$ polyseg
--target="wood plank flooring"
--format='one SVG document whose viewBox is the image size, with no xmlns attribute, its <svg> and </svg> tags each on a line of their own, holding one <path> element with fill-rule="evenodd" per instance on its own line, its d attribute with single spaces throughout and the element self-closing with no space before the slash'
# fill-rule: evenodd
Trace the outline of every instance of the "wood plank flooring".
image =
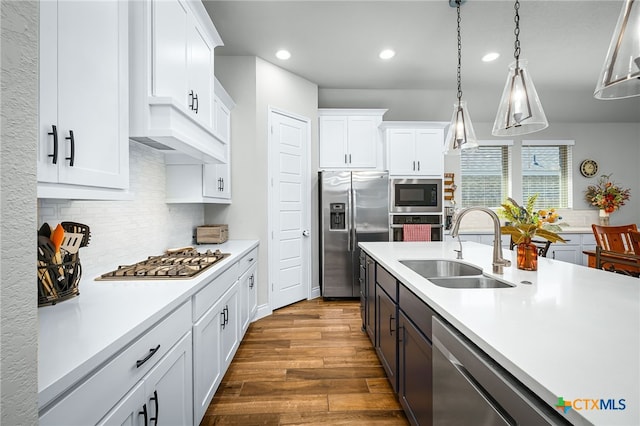
<svg viewBox="0 0 640 426">
<path fill-rule="evenodd" d="M 275 311 L 272 315 L 252 323 L 202 421 L 200 426 L 223 425 L 409 425 L 407 420 L 393 392 L 366 333 L 361 331 L 359 300 L 329 301 L 318 299 L 300 302 Z"/>
</svg>

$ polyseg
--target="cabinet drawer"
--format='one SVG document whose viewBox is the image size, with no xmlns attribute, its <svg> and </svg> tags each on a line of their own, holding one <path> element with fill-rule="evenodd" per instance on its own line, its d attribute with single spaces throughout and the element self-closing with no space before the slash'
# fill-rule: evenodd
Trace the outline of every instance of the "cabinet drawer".
<svg viewBox="0 0 640 426">
<path fill-rule="evenodd" d="M 195 322 L 228 290 L 239 277 L 239 263 L 236 262 L 220 275 L 212 280 L 208 285 L 193 296 L 193 322 Z"/>
<path fill-rule="evenodd" d="M 432 317 L 437 315 L 432 309 L 416 295 L 403 285 L 399 285 L 399 307 L 406 315 L 428 339 L 432 340 Z"/>
<path fill-rule="evenodd" d="M 257 247 L 243 257 L 239 262 L 240 263 L 239 268 L 239 273 L 242 274 L 247 270 L 254 264 L 257 262 L 258 256 L 258 249 Z"/>
<path fill-rule="evenodd" d="M 395 303 L 397 300 L 397 282 L 396 278 L 389 273 L 382 267 L 376 263 L 376 281 L 380 287 L 384 289 L 384 290 Z"/>
<path fill-rule="evenodd" d="M 73 388 L 71 392 L 40 417 L 40 425 L 80 425 L 95 424 L 158 362 L 191 327 L 191 307 L 189 303 L 185 303 L 179 308 L 129 345 L 124 351 L 81 384 Z M 154 352 L 150 351 L 157 348 Z"/>
</svg>

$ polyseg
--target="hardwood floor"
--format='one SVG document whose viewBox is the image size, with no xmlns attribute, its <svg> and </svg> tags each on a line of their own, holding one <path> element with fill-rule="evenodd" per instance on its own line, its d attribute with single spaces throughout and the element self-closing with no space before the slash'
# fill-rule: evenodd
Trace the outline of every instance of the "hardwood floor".
<svg viewBox="0 0 640 426">
<path fill-rule="evenodd" d="M 239 349 L 200 425 L 212 425 L 408 425 L 407 420 L 393 392 L 366 333 L 361 331 L 359 300 L 325 301 L 321 298 L 294 304 L 276 311 L 270 316 L 254 322 L 248 330 Z"/>
</svg>

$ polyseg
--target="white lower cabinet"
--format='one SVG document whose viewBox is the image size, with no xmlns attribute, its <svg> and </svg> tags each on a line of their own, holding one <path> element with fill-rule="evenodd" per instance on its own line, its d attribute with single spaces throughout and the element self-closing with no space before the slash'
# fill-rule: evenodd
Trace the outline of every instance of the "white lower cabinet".
<svg viewBox="0 0 640 426">
<path fill-rule="evenodd" d="M 157 365 L 115 407 L 97 424 L 101 425 L 136 425 L 145 426 L 150 424 L 189 425 L 193 423 L 192 396 L 192 344 L 191 333 L 187 333 Z"/>
<path fill-rule="evenodd" d="M 113 358 L 91 375 L 70 388 L 56 401 L 43 407 L 40 412 L 40 424 L 57 426 L 114 425 L 146 426 L 151 425 L 186 425 L 199 424 L 238 348 L 242 338 L 257 309 L 257 268 L 258 248 L 254 249 L 230 265 L 177 309 L 121 349 Z"/>
<path fill-rule="evenodd" d="M 96 424 L 101 421 L 105 424 L 145 424 L 143 418 L 139 419 L 135 415 L 135 410 L 143 411 L 145 403 L 149 412 L 150 403 L 152 416 L 156 412 L 155 403 L 149 401 L 155 390 L 158 394 L 160 415 L 166 414 L 167 418 L 175 418 L 186 419 L 191 425 L 192 417 L 192 390 L 191 319 L 191 304 L 185 303 L 150 330 L 138 337 L 116 357 L 85 380 L 70 390 L 68 394 L 40 415 L 40 425 L 63 425 L 67 426 Z M 181 420 L 168 424 L 184 424 Z"/>
<path fill-rule="evenodd" d="M 232 361 L 249 322 L 253 319 L 257 305 L 256 290 L 257 248 L 246 255 L 194 296 L 194 311 L 196 319 L 193 326 L 193 338 L 194 424 L 199 424 L 203 417 L 227 369 Z M 249 288 L 252 281 L 254 288 Z M 253 275 L 253 280 L 247 279 Z"/>
</svg>

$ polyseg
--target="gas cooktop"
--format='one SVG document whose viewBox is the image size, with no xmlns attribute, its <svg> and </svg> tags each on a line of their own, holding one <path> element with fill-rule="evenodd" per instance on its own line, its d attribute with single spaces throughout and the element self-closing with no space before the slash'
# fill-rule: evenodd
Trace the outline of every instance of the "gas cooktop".
<svg viewBox="0 0 640 426">
<path fill-rule="evenodd" d="M 224 258 L 230 255 L 229 253 L 223 253 L 218 250 L 201 253 L 192 247 L 186 247 L 184 248 L 167 250 L 164 255 L 150 257 L 146 260 L 130 265 L 121 265 L 115 270 L 101 275 L 97 280 L 121 280 L 154 279 L 185 279 L 192 278 Z"/>
</svg>

